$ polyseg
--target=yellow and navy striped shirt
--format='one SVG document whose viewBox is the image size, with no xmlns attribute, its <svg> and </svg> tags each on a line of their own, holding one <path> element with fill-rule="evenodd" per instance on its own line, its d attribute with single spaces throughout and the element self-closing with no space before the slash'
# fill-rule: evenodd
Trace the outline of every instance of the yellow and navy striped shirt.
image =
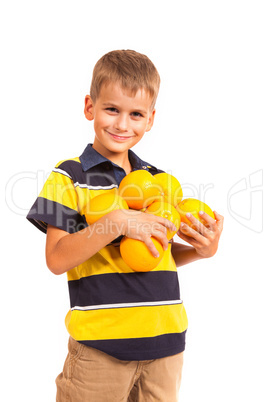
<svg viewBox="0 0 268 402">
<path fill-rule="evenodd" d="M 187 328 L 187 316 L 181 299 L 177 271 L 171 252 L 171 244 L 159 265 L 150 272 L 135 272 L 127 266 L 121 257 L 117 239 L 102 249 L 88 260 L 67 272 L 70 301 L 70 309 L 64 322 L 71 337 L 88 346 L 93 347 L 122 360 L 149 360 L 169 356 L 183 351 L 185 347 L 185 336 Z M 69 233 L 73 233 L 85 228 L 87 224 L 84 216 L 85 208 L 92 198 L 102 193 L 116 191 L 125 174 L 123 169 L 101 155 L 89 144 L 81 156 L 59 162 L 49 176 L 41 192 L 27 215 L 27 219 L 45 233 L 48 224 L 55 226 Z M 133 151 L 129 150 L 129 159 L 133 170 L 145 169 L 155 174 L 161 171 L 141 160 Z"/>
</svg>

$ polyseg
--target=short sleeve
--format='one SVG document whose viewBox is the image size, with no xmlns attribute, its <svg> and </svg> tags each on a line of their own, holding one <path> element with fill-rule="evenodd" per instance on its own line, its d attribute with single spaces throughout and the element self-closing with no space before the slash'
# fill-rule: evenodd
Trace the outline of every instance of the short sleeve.
<svg viewBox="0 0 268 402">
<path fill-rule="evenodd" d="M 84 216 L 79 213 L 78 202 L 78 196 L 71 175 L 65 171 L 59 168 L 60 164 L 58 164 L 53 170 L 46 181 L 42 190 L 30 210 L 26 218 L 39 229 L 45 233 L 46 233 L 48 224 L 52 225 L 69 233 L 77 232 L 87 226 Z"/>
</svg>

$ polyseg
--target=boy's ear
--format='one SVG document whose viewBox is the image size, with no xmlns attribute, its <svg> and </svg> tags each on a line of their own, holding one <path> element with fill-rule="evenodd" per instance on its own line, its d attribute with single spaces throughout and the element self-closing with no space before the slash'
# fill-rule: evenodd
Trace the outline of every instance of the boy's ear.
<svg viewBox="0 0 268 402">
<path fill-rule="evenodd" d="M 85 99 L 85 103 L 84 112 L 86 118 L 90 121 L 92 121 L 94 118 L 94 107 L 93 102 L 90 96 L 91 95 L 86 95 Z"/>
<path fill-rule="evenodd" d="M 154 108 L 153 111 L 152 111 L 147 124 L 146 132 L 150 131 L 153 125 L 154 121 L 155 114 L 156 110 Z"/>
</svg>

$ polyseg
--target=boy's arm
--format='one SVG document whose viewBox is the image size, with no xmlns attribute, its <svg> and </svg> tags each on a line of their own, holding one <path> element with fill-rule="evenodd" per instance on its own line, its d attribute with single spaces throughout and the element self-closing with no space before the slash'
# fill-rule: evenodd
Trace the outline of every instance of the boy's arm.
<svg viewBox="0 0 268 402">
<path fill-rule="evenodd" d="M 101 249 L 121 235 L 127 235 L 128 237 L 144 241 L 154 256 L 158 253 L 151 239 L 151 235 L 155 237 L 162 243 L 164 249 L 168 249 L 168 241 L 166 235 L 167 229 L 174 230 L 174 225 L 167 219 L 150 214 L 146 214 L 142 212 L 130 210 L 117 210 L 109 213 L 101 218 L 95 223 L 78 232 L 71 234 L 49 224 L 47 229 L 46 252 L 46 259 L 48 268 L 55 274 L 61 274 L 71 269 L 84 262 L 91 257 Z"/>
<path fill-rule="evenodd" d="M 223 217 L 214 210 L 214 213 L 216 220 L 213 220 L 210 216 L 205 213 L 200 214 L 200 216 L 204 222 L 203 224 L 191 215 L 187 216 L 190 221 L 196 226 L 196 230 L 187 225 L 181 222 L 180 229 L 177 233 L 179 237 L 190 244 L 192 246 L 188 246 L 177 243 L 172 243 L 172 254 L 177 267 L 181 266 L 200 259 L 212 257 L 216 253 L 223 226 Z"/>
<path fill-rule="evenodd" d="M 172 244 L 171 251 L 177 267 L 179 267 L 195 261 L 201 259 L 202 257 L 197 253 L 195 248 L 190 246 L 185 245 L 180 243 L 173 242 Z"/>
</svg>

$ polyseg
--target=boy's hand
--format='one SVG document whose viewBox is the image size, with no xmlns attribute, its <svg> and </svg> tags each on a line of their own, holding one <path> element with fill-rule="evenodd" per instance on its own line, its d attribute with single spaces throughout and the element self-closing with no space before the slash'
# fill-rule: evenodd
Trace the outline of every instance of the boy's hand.
<svg viewBox="0 0 268 402">
<path fill-rule="evenodd" d="M 117 214 L 118 223 L 119 221 L 122 229 L 121 234 L 131 238 L 143 241 L 147 246 L 151 252 L 153 256 L 158 257 L 158 252 L 153 243 L 151 239 L 151 236 L 155 237 L 162 245 L 165 251 L 168 247 L 167 228 L 173 231 L 176 230 L 175 225 L 170 221 L 166 219 L 152 214 L 148 214 L 140 211 L 129 209 L 131 210 L 118 210 L 113 212 Z"/>
<path fill-rule="evenodd" d="M 205 223 L 204 224 L 190 214 L 187 217 L 196 229 L 191 228 L 190 226 L 181 222 L 180 229 L 177 233 L 179 237 L 193 246 L 196 250 L 199 255 L 204 258 L 212 257 L 216 253 L 218 246 L 219 241 L 223 227 L 223 223 L 224 217 L 214 211 L 214 213 L 216 220 L 212 219 L 210 216 L 205 213 L 199 213 L 200 216 Z"/>
</svg>

